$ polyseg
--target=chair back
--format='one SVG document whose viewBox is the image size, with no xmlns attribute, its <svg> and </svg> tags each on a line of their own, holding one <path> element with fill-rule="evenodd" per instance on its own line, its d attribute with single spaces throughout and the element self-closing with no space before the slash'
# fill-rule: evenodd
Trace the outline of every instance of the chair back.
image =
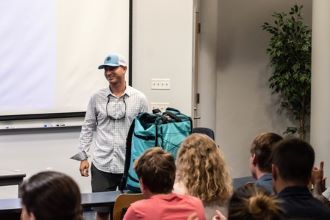
<svg viewBox="0 0 330 220">
<path fill-rule="evenodd" d="M 208 136 L 214 140 L 215 140 L 214 131 L 212 129 L 204 127 L 196 127 L 192 129 L 192 133 L 199 133 L 204 134 Z"/>
<path fill-rule="evenodd" d="M 122 220 L 124 215 L 126 212 L 131 203 L 135 203 L 134 202 L 145 198 L 143 194 L 141 193 L 129 193 L 125 194 L 122 194 L 117 197 L 115 203 L 114 202 L 113 215 L 113 220 Z"/>
</svg>

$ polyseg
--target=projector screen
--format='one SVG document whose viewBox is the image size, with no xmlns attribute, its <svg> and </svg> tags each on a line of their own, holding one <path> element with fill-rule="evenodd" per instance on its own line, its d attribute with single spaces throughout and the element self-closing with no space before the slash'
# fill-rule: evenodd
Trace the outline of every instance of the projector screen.
<svg viewBox="0 0 330 220">
<path fill-rule="evenodd" d="M 106 55 L 112 52 L 117 52 L 129 59 L 130 25 L 130 0 L 99 0 L 95 1 L 85 0 L 0 0 L 0 7 L 0 109 L 0 116 L 81 112 L 85 111 L 89 100 L 92 94 L 108 85 L 104 77 L 104 72 L 97 69 L 98 65 L 102 64 Z"/>
</svg>

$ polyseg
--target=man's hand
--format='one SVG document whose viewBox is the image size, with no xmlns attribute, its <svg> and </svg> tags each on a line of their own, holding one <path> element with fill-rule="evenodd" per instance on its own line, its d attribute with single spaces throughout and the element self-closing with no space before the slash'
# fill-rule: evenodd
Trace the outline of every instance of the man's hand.
<svg viewBox="0 0 330 220">
<path fill-rule="evenodd" d="M 192 214 L 188 216 L 187 220 L 199 220 L 199 218 L 196 212 L 192 213 Z"/>
<path fill-rule="evenodd" d="M 81 176 L 83 176 L 88 177 L 89 175 L 89 164 L 88 160 L 82 160 L 80 164 L 80 172 Z"/>
<path fill-rule="evenodd" d="M 326 178 L 324 178 L 324 170 L 323 172 L 324 167 L 324 163 L 322 160 L 320 163 L 319 169 L 318 167 L 314 167 L 312 171 L 311 180 L 312 185 L 313 183 L 314 189 L 314 193 L 320 194 L 325 190 L 325 186 Z"/>
<path fill-rule="evenodd" d="M 216 215 L 211 219 L 214 220 L 227 220 L 227 218 L 218 210 L 216 210 Z"/>
</svg>

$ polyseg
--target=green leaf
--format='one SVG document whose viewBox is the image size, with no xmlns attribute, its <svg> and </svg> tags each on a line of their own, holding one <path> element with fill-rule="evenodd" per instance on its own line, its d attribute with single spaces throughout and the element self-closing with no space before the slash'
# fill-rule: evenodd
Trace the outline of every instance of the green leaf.
<svg viewBox="0 0 330 220">
<path fill-rule="evenodd" d="M 286 111 L 291 118 L 296 120 L 297 125 L 301 119 L 305 120 L 305 118 L 309 116 L 310 112 L 311 86 L 311 29 L 305 24 L 301 15 L 303 6 L 295 4 L 293 7 L 291 7 L 288 13 L 282 12 L 275 12 L 272 14 L 273 24 L 266 22 L 262 25 L 262 29 L 270 34 L 270 39 L 266 51 L 269 57 L 271 66 L 273 71 L 268 80 L 269 82 L 269 87 L 272 91 L 272 94 L 278 94 L 281 111 Z M 299 130 L 307 130 L 299 127 Z"/>
</svg>

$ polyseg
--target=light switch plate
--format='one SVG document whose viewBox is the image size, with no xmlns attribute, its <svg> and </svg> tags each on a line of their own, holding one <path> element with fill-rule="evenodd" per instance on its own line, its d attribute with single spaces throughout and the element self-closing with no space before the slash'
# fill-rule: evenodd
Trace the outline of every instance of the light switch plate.
<svg viewBox="0 0 330 220">
<path fill-rule="evenodd" d="M 170 79 L 151 79 L 151 89 L 154 90 L 170 90 L 171 88 L 170 83 Z"/>
</svg>

